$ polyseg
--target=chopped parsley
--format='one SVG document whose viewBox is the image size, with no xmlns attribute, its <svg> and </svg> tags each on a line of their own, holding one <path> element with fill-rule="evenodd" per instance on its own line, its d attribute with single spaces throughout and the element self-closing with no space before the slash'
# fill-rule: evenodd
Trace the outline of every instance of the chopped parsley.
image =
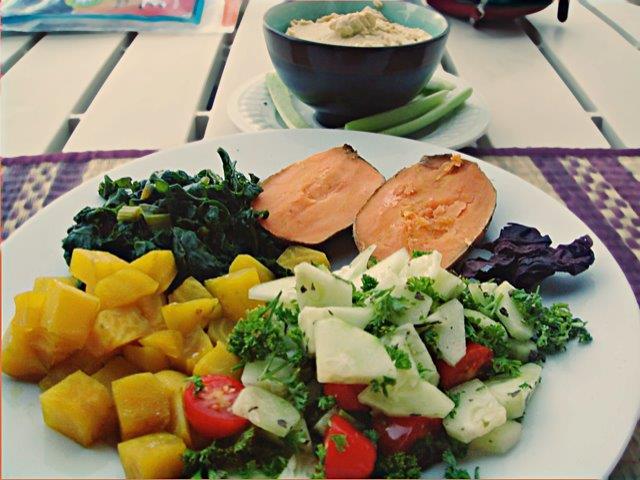
<svg viewBox="0 0 640 480">
<path fill-rule="evenodd" d="M 517 377 L 520 373 L 520 368 L 522 365 L 522 361 L 515 359 L 511 359 L 503 356 L 493 358 L 491 364 L 492 370 L 495 375 L 503 375 L 509 377 Z"/>
<path fill-rule="evenodd" d="M 461 394 L 458 392 L 456 393 L 448 394 L 449 398 L 453 401 L 454 405 L 454 407 L 449 413 L 446 417 L 451 419 L 455 418 L 460 401 Z"/>
<path fill-rule="evenodd" d="M 413 250 L 411 256 L 411 258 L 418 258 L 423 256 L 428 255 L 432 253 L 432 251 L 428 250 L 430 251 Z"/>
<path fill-rule="evenodd" d="M 397 327 L 391 320 L 404 312 L 408 308 L 408 304 L 405 298 L 396 297 L 391 294 L 392 289 L 373 291 L 369 299 L 374 311 L 373 318 L 366 327 L 366 331 L 378 337 L 394 332 Z"/>
<path fill-rule="evenodd" d="M 343 453 L 346 449 L 348 445 L 348 443 L 347 438 L 345 434 L 333 434 L 329 436 L 329 438 L 334 444 L 338 452 Z"/>
<path fill-rule="evenodd" d="M 365 293 L 366 292 L 373 290 L 377 287 L 379 282 L 374 278 L 366 274 L 365 273 L 362 277 L 362 289 Z"/>
<path fill-rule="evenodd" d="M 434 279 L 427 277 L 410 277 L 407 281 L 406 285 L 408 290 L 412 292 L 420 293 L 428 296 L 433 299 L 434 303 L 440 303 L 444 301 L 442 297 L 434 288 Z"/>
<path fill-rule="evenodd" d="M 468 471 L 459 467 L 456 458 L 451 449 L 448 449 L 443 452 L 442 457 L 442 461 L 445 463 L 446 467 L 444 474 L 444 479 L 470 479 L 472 478 Z M 474 473 L 474 479 L 479 479 L 479 469 L 480 468 L 476 467 Z"/>
<path fill-rule="evenodd" d="M 203 390 L 204 390 L 205 386 L 203 382 L 201 377 L 198 375 L 194 375 L 186 379 L 194 384 L 194 394 L 197 395 Z"/>
<path fill-rule="evenodd" d="M 322 444 L 318 444 L 315 449 L 315 453 L 318 459 L 314 473 L 311 478 L 314 479 L 322 479 L 326 478 L 324 464 L 327 452 L 326 447 Z"/>
<path fill-rule="evenodd" d="M 395 364 L 396 368 L 406 370 L 411 368 L 412 364 L 409 354 L 397 346 L 393 345 L 394 346 L 388 345 L 385 347 L 387 352 Z"/>
<path fill-rule="evenodd" d="M 319 409 L 323 411 L 327 411 L 335 407 L 336 403 L 336 399 L 334 396 L 328 395 L 323 395 L 325 396 L 320 396 L 317 401 L 318 407 Z"/>
<path fill-rule="evenodd" d="M 379 392 L 383 393 L 384 396 L 388 396 L 388 390 L 387 392 L 388 387 L 396 384 L 396 380 L 389 377 L 385 376 L 380 379 L 373 379 L 370 383 L 372 390 L 377 393 Z"/>
<path fill-rule="evenodd" d="M 422 472 L 417 460 L 416 456 L 410 453 L 402 452 L 398 452 L 393 454 L 384 456 L 378 459 L 376 467 L 377 478 L 399 479 L 420 478 Z"/>
</svg>

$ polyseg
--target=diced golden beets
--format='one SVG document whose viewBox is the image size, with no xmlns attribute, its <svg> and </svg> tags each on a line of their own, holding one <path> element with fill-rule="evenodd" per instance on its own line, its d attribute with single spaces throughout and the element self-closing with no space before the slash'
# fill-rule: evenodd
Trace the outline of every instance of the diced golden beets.
<svg viewBox="0 0 640 480">
<path fill-rule="evenodd" d="M 112 274 L 119 270 L 128 266 L 127 262 L 110 253 L 101 251 L 80 249 L 76 248 L 72 253 L 70 265 L 70 271 L 73 276 L 86 284 L 92 290 L 98 281 Z"/>
<path fill-rule="evenodd" d="M 123 350 L 123 354 L 126 359 L 143 371 L 150 372 L 157 372 L 169 368 L 170 364 L 168 357 L 160 350 L 154 347 L 148 346 L 144 346 L 126 345 Z"/>
<path fill-rule="evenodd" d="M 42 363 L 48 368 L 62 361 L 73 353 L 77 349 L 74 344 L 70 343 L 64 336 L 51 332 L 41 327 L 30 334 L 31 344 Z"/>
<path fill-rule="evenodd" d="M 67 284 L 54 280 L 48 286 L 42 314 L 41 324 L 47 331 L 64 338 L 67 343 L 75 348 L 82 348 L 94 324 L 101 303 L 97 298 Z"/>
<path fill-rule="evenodd" d="M 110 360 L 99 370 L 92 375 L 92 377 L 101 383 L 111 392 L 112 388 L 112 382 L 121 378 L 132 375 L 139 372 L 139 368 L 134 365 L 123 357 L 117 356 Z"/>
<path fill-rule="evenodd" d="M 277 263 L 284 268 L 293 271 L 296 265 L 306 262 L 316 265 L 323 265 L 330 269 L 331 267 L 330 263 L 325 253 L 321 251 L 298 245 L 288 247 L 277 260 Z"/>
<path fill-rule="evenodd" d="M 149 322 L 143 317 L 135 306 L 126 306 L 122 307 L 102 310 L 98 314 L 93 328 L 87 341 L 87 348 L 91 348 L 96 355 L 105 355 L 124 345 L 141 338 L 149 332 Z"/>
<path fill-rule="evenodd" d="M 55 280 L 73 287 L 77 287 L 77 283 L 74 278 L 69 276 L 67 277 L 59 276 L 61 277 L 37 277 L 34 281 L 33 288 L 33 292 L 45 293 L 51 283 Z"/>
<path fill-rule="evenodd" d="M 234 369 L 240 364 L 240 359 L 232 353 L 228 351 L 226 344 L 218 342 L 213 349 L 200 358 L 193 370 L 193 374 L 202 376 L 210 374 L 220 374 L 234 377 L 239 379 L 242 373 L 241 369 Z"/>
<path fill-rule="evenodd" d="M 164 294 L 155 294 L 140 298 L 135 304 L 139 309 L 142 315 L 148 320 L 151 331 L 163 330 L 167 328 L 166 324 L 162 315 L 161 309 L 166 304 L 166 300 Z"/>
<path fill-rule="evenodd" d="M 3 337 L 2 346 L 2 369 L 4 373 L 17 379 L 29 381 L 38 381 L 46 375 L 47 369 L 31 345 L 31 337 L 20 328 L 9 328 L 7 332 Z"/>
<path fill-rule="evenodd" d="M 171 358 L 179 358 L 182 354 L 184 343 L 182 335 L 178 330 L 160 330 L 144 337 L 140 341 L 141 345 L 145 346 L 154 347 L 158 349 Z"/>
<path fill-rule="evenodd" d="M 219 300 L 222 306 L 223 313 L 225 317 L 236 321 L 244 317 L 247 310 L 253 309 L 263 303 L 248 299 L 248 292 L 250 288 L 260 283 L 260 278 L 255 268 L 247 268 L 212 279 L 206 280 L 205 285 L 215 298 Z"/>
<path fill-rule="evenodd" d="M 236 322 L 232 320 L 224 318 L 220 318 L 222 319 L 212 321 L 209 325 L 207 331 L 207 332 L 213 343 L 219 342 L 228 343 L 228 339 L 236 324 Z"/>
<path fill-rule="evenodd" d="M 182 356 L 178 359 L 172 359 L 172 365 L 188 375 L 192 375 L 194 367 L 201 358 L 207 353 L 213 349 L 212 343 L 208 335 L 202 330 L 202 329 L 198 328 L 184 338 L 184 347 Z"/>
<path fill-rule="evenodd" d="M 123 440 L 162 431 L 170 424 L 170 393 L 157 378 L 151 373 L 146 372 L 133 375 L 116 380 L 112 382 L 112 392 L 119 421 L 121 436 Z"/>
<path fill-rule="evenodd" d="M 182 456 L 186 448 L 184 442 L 178 437 L 169 433 L 154 433 L 118 443 L 118 452 L 127 479 L 163 479 L 180 478 L 183 467 Z"/>
<path fill-rule="evenodd" d="M 136 268 L 155 280 L 159 285 L 157 292 L 165 292 L 177 274 L 177 269 L 173 253 L 169 250 L 154 250 L 140 257 L 131 263 L 131 267 Z"/>
<path fill-rule="evenodd" d="M 117 271 L 101 280 L 96 284 L 94 293 L 100 300 L 103 309 L 116 307 L 133 303 L 143 297 L 156 293 L 159 283 L 149 276 L 137 269 L 131 267 L 127 267 Z"/>
<path fill-rule="evenodd" d="M 171 370 L 163 370 L 155 374 L 156 376 L 170 393 L 170 401 L 171 419 L 167 431 L 181 438 L 189 448 L 193 447 L 194 443 L 198 443 L 195 435 L 191 431 L 184 411 L 183 396 L 183 392 L 187 382 L 187 376 L 179 372 Z"/>
<path fill-rule="evenodd" d="M 45 391 L 58 383 L 68 376 L 77 371 L 80 370 L 89 375 L 91 375 L 98 371 L 105 363 L 103 359 L 96 357 L 89 351 L 84 348 L 75 352 L 65 359 L 51 368 L 43 379 L 38 384 L 41 390 Z"/>
<path fill-rule="evenodd" d="M 248 268 L 254 268 L 258 275 L 261 283 L 267 282 L 273 280 L 275 277 L 273 273 L 264 265 L 259 261 L 250 255 L 245 254 L 237 255 L 229 267 L 229 273 L 231 273 Z"/>
<path fill-rule="evenodd" d="M 46 297 L 45 292 L 36 292 L 31 291 L 18 294 L 14 298 L 15 311 L 10 328 L 21 328 L 24 333 L 28 334 L 36 330 L 40 327 Z"/>
<path fill-rule="evenodd" d="M 214 298 L 202 298 L 180 303 L 171 303 L 162 307 L 162 314 L 169 329 L 177 330 L 186 335 L 195 329 L 207 324 L 216 317 L 216 308 L 219 302 Z"/>
<path fill-rule="evenodd" d="M 203 298 L 213 298 L 209 291 L 205 288 L 203 284 L 193 277 L 189 277 L 169 295 L 169 302 L 181 303 L 192 300 Z"/>
<path fill-rule="evenodd" d="M 105 436 L 108 432 L 113 405 L 111 396 L 106 388 L 101 383 L 82 372 L 78 371 L 63 380 L 40 395 L 40 399 L 44 421 L 51 428 L 65 435 L 86 447 Z"/>
</svg>

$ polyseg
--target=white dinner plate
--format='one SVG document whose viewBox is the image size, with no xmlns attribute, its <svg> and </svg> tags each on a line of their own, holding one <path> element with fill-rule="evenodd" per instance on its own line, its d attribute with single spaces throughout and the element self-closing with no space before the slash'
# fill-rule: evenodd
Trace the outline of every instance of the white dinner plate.
<svg viewBox="0 0 640 480">
<path fill-rule="evenodd" d="M 419 132 L 411 138 L 454 149 L 459 148 L 472 144 L 486 132 L 490 122 L 490 114 L 486 103 L 475 90 L 470 98 L 453 114 L 447 116 L 426 132 Z M 288 129 L 277 112 L 266 87 L 265 79 L 266 73 L 262 73 L 241 85 L 232 93 L 227 106 L 227 113 L 234 124 L 243 132 L 253 132 L 274 129 Z M 325 129 L 314 119 L 314 110 L 292 95 L 294 107 L 312 128 Z M 442 71 L 437 71 L 432 78 L 449 81 L 455 86 L 454 91 L 458 91 L 468 86 L 467 82 L 460 78 Z"/>
<path fill-rule="evenodd" d="M 554 242 L 565 243 L 587 233 L 594 239 L 595 264 L 586 272 L 576 277 L 561 274 L 545 283 L 543 293 L 546 302 L 567 301 L 576 315 L 586 320 L 594 339 L 590 345 L 571 344 L 566 353 L 550 357 L 545 365 L 542 383 L 533 396 L 524 419 L 524 431 L 520 443 L 506 455 L 480 458 L 466 463 L 468 468 L 479 464 L 482 477 L 599 478 L 606 476 L 616 464 L 635 427 L 640 408 L 640 312 L 623 273 L 603 244 L 584 223 L 558 202 L 519 178 L 494 166 L 479 161 L 480 166 L 494 184 L 498 193 L 498 205 L 487 235 L 493 239 L 504 224 L 511 221 L 533 226 L 550 235 Z M 441 153 L 444 149 L 430 144 L 386 136 L 335 130 L 282 130 L 223 137 L 157 153 L 129 163 L 110 172 L 111 177 L 127 176 L 145 178 L 156 169 L 182 169 L 193 173 L 206 167 L 222 172 L 216 150 L 220 145 L 227 150 L 243 172 L 252 172 L 263 178 L 313 153 L 347 142 L 387 177 L 420 159 L 422 155 Z M 2 477 L 121 477 L 123 473 L 115 449 L 105 446 L 85 449 L 45 426 L 42 421 L 36 385 L 17 382 L 2 376 Z M 48 206 L 17 230 L 2 246 L 2 311 L 5 329 L 13 313 L 12 296 L 31 287 L 35 276 L 67 274 L 60 242 L 75 213 L 85 206 L 101 204 L 96 190 L 100 179 L 95 178 L 76 188 Z M 336 266 L 354 256 L 355 247 L 347 234 L 331 244 L 330 255 Z M 426 471 L 428 477 L 442 477 L 442 465 Z"/>
</svg>

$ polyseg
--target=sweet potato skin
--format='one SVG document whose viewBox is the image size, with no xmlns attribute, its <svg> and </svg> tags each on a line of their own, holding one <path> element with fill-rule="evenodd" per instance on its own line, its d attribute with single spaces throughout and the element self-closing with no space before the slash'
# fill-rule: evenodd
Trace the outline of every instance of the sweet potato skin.
<svg viewBox="0 0 640 480">
<path fill-rule="evenodd" d="M 261 221 L 263 227 L 275 236 L 286 241 L 309 245 L 316 245 L 326 240 L 335 234 L 351 226 L 358 211 L 378 187 L 384 183 L 384 177 L 373 167 L 369 164 L 349 145 L 342 145 L 313 155 L 289 166 L 262 182 L 263 191 L 252 204 L 255 210 L 269 210 L 269 217 Z"/>
<path fill-rule="evenodd" d="M 424 156 L 420 162 L 399 172 L 376 191 L 358 213 L 353 229 L 355 243 L 360 251 L 373 244 L 377 245 L 374 255 L 379 261 L 402 247 L 412 250 L 439 250 L 443 255 L 442 266 L 447 269 L 466 253 L 484 234 L 493 214 L 496 204 L 496 192 L 491 182 L 475 163 L 465 160 L 455 155 Z"/>
</svg>

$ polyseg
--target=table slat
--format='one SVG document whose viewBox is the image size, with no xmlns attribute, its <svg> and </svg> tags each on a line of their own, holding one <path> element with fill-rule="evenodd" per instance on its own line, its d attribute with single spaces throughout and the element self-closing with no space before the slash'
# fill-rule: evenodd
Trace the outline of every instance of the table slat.
<svg viewBox="0 0 640 480">
<path fill-rule="evenodd" d="M 625 40 L 622 36 L 594 14 L 578 2 L 572 2 L 568 21 L 564 24 L 558 24 L 553 11 L 545 11 L 527 17 L 539 33 L 545 47 L 549 49 L 571 75 L 573 79 L 594 105 L 598 113 L 610 127 L 617 147 L 640 147 L 640 128 L 638 128 L 638 112 L 640 112 L 640 96 L 637 92 L 640 79 L 640 56 L 637 50 Z"/>
<path fill-rule="evenodd" d="M 218 51 L 224 38 L 222 34 L 184 35 L 143 33 L 138 35 L 94 99 L 66 144 L 63 151 L 77 151 L 97 149 L 164 148 L 187 142 L 194 129 L 196 112 L 200 107 L 207 89 Z"/>
<path fill-rule="evenodd" d="M 28 154 L 37 154 L 57 150 L 66 137 L 68 130 L 68 118 L 76 106 L 81 104 L 101 73 L 125 38 L 125 34 L 56 34 L 45 36 L 3 76 L 0 103 L 2 114 L 0 118 L 0 150 L 3 155 L 10 156 Z"/>
<path fill-rule="evenodd" d="M 635 47 L 640 48 L 640 5 L 631 4 L 628 0 L 582 0 L 585 5 L 592 8 L 597 11 L 609 21 L 614 29 L 618 30 L 620 34 L 625 36 Z"/>
<path fill-rule="evenodd" d="M 450 18 L 451 32 L 447 44 L 447 50 L 460 76 L 466 79 L 487 100 L 492 116 L 492 122 L 488 131 L 488 138 L 494 147 L 552 146 L 557 147 L 607 147 L 608 143 L 566 86 L 535 45 L 518 25 L 495 27 L 486 24 L 476 29 L 468 23 Z"/>
<path fill-rule="evenodd" d="M 15 57 L 18 56 L 34 42 L 37 36 L 32 34 L 21 34 L 19 35 L 2 35 L 0 39 L 0 71 L 4 73 L 15 63 Z"/>
</svg>

